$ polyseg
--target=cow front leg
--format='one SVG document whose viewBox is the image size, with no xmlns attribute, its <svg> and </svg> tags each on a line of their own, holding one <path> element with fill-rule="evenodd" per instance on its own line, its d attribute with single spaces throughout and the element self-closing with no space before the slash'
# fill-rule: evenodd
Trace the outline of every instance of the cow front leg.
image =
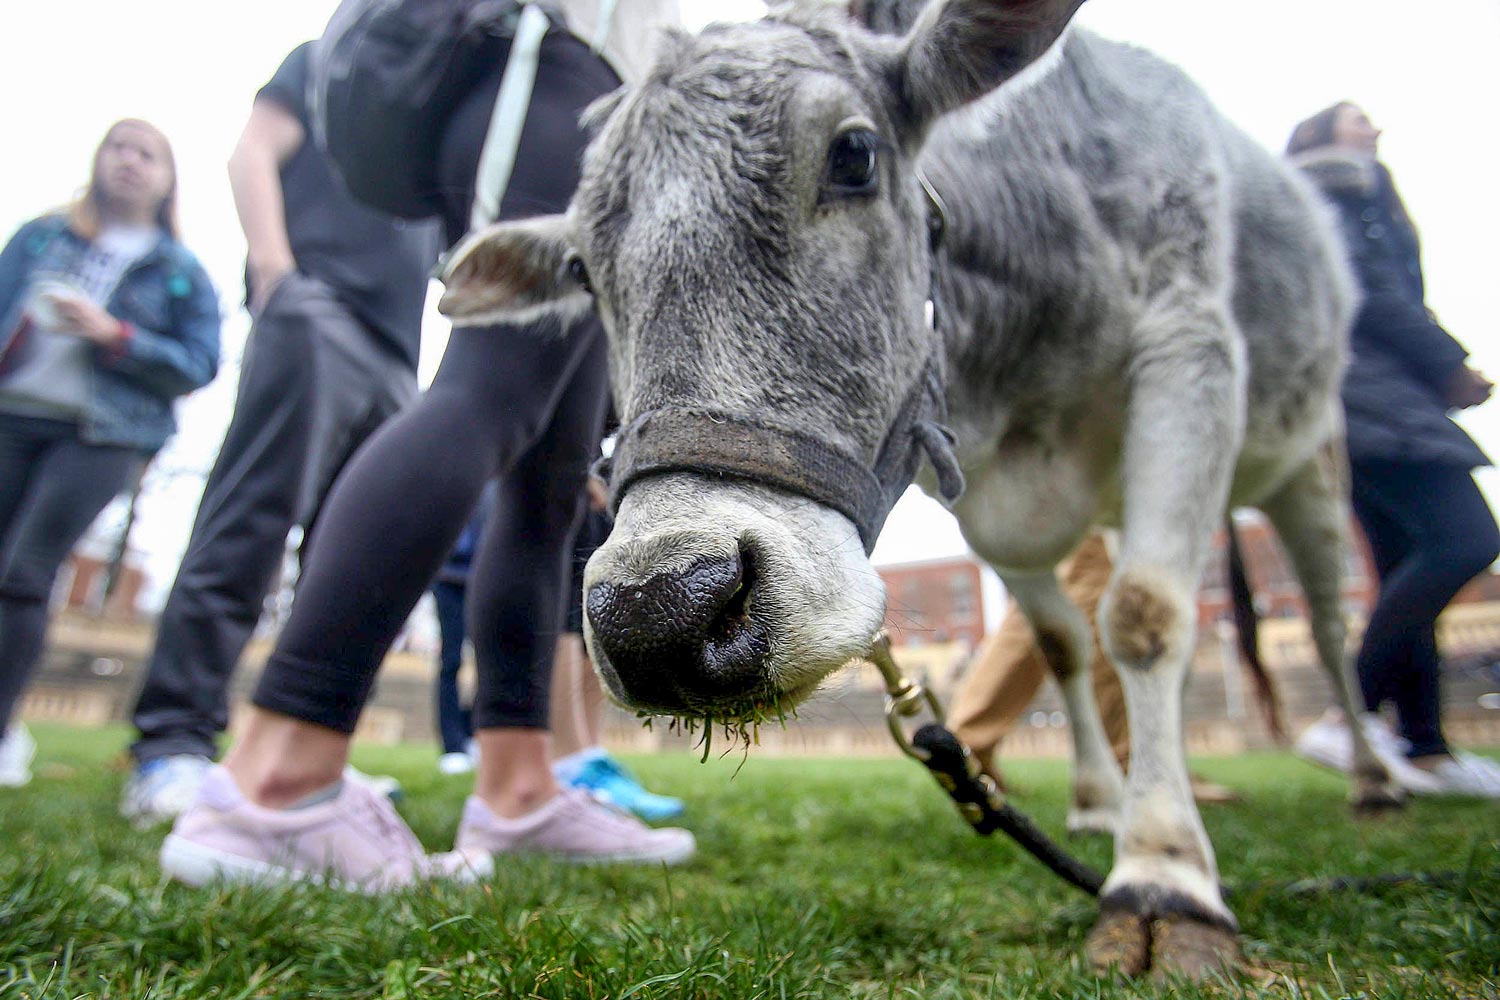
<svg viewBox="0 0 1500 1000">
<path fill-rule="evenodd" d="M 1223 516 L 1233 459 L 1241 444 L 1240 395 L 1228 352 L 1188 350 L 1154 366 L 1143 362 L 1138 369 L 1127 416 L 1123 467 L 1124 521 L 1120 554 L 1097 616 L 1101 637 L 1122 682 L 1131 734 L 1131 759 L 1121 826 L 1116 837 L 1115 862 L 1100 895 L 1100 918 L 1088 941 L 1088 956 L 1099 969 L 1113 965 L 1132 975 L 1146 970 L 1200 978 L 1237 960 L 1237 922 L 1222 898 L 1215 856 L 1192 795 L 1185 754 L 1182 694 L 1196 639 L 1196 591 L 1209 551 L 1213 531 Z"/>
<path fill-rule="evenodd" d="M 1119 671 L 1131 730 L 1131 760 L 1113 867 L 1100 894 L 1100 917 L 1087 942 L 1090 961 L 1101 970 L 1113 964 L 1132 976 L 1150 968 L 1159 973 L 1174 972 L 1196 978 L 1233 963 L 1237 956 L 1237 923 L 1222 899 L 1215 856 L 1193 799 L 1185 757 L 1182 712 L 1182 690 L 1193 645 L 1195 613 L 1193 577 L 1174 577 L 1160 568 L 1124 561 L 1101 608 L 1099 627 Z"/>
<path fill-rule="evenodd" d="M 1090 667 L 1093 633 L 1082 611 L 1062 592 L 1055 573 L 1028 575 L 1006 574 L 1002 580 L 1032 626 L 1035 643 L 1058 683 L 1070 721 L 1074 755 L 1072 798 L 1066 826 L 1071 833 L 1116 833 L 1124 799 L 1124 780 L 1106 734 L 1094 696 Z"/>
</svg>

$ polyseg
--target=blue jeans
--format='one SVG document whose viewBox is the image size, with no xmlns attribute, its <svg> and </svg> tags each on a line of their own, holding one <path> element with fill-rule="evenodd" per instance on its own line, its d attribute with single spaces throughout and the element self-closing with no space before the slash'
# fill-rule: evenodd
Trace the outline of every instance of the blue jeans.
<svg viewBox="0 0 1500 1000">
<path fill-rule="evenodd" d="M 1438 615 L 1468 581 L 1491 564 L 1500 552 L 1500 531 L 1470 472 L 1462 467 L 1425 463 L 1387 462 L 1355 462 L 1352 466 L 1352 497 L 1355 514 L 1369 542 L 1379 579 L 1379 596 L 1371 613 L 1357 660 L 1357 670 L 1367 711 L 1374 711 L 1387 701 L 1395 706 L 1401 735 L 1411 743 L 1410 757 L 1447 753 L 1441 727 L 1440 664 L 1434 628 Z"/>
<path fill-rule="evenodd" d="M 465 638 L 465 584 L 440 580 L 432 585 L 431 592 L 435 600 L 440 636 L 439 670 L 436 682 L 435 699 L 438 729 L 444 753 L 464 752 L 473 734 L 471 713 L 461 705 L 458 686 L 458 677 L 462 663 L 462 651 Z"/>
</svg>

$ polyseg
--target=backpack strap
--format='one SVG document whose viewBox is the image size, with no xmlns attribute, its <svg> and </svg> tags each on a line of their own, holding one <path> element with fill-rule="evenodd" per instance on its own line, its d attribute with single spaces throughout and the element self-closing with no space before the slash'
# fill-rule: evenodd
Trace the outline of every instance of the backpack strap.
<svg viewBox="0 0 1500 1000">
<path fill-rule="evenodd" d="M 603 51 L 607 44 L 618 0 L 601 0 L 593 35 L 590 41 L 591 48 L 596 55 L 602 55 Z"/>
<path fill-rule="evenodd" d="M 537 73 L 541 43 L 550 25 L 550 20 L 540 5 L 529 0 L 522 0 L 523 8 L 518 21 L 478 164 L 475 195 L 471 210 L 469 227 L 472 232 L 482 229 L 496 220 L 505 191 L 512 173 Z"/>
</svg>

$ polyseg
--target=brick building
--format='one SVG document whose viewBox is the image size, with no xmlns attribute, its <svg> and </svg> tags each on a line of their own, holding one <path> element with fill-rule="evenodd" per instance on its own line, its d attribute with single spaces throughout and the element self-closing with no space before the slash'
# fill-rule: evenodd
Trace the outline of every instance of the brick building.
<svg viewBox="0 0 1500 1000">
<path fill-rule="evenodd" d="M 24 716 L 89 724 L 126 718 L 148 654 L 155 624 L 134 606 L 141 580 L 127 564 L 101 608 L 105 565 L 81 555 L 60 583 L 59 600 L 70 606 L 53 625 L 46 664 L 21 706 Z M 985 608 L 984 570 L 968 555 L 878 568 L 888 590 L 886 624 L 904 669 L 928 683 L 945 702 L 971 663 L 973 653 L 1004 607 Z M 1199 642 L 1186 692 L 1187 739 L 1191 752 L 1230 753 L 1269 742 L 1241 674 L 1229 614 L 1224 558 L 1220 549 L 1206 570 L 1199 602 Z M 1293 730 L 1328 703 L 1328 683 L 1317 666 L 1298 588 L 1279 545 L 1263 519 L 1248 515 L 1237 523 L 1261 617 L 1260 645 L 1267 667 L 1277 679 Z M 1448 662 L 1445 686 L 1448 730 L 1460 744 L 1500 744 L 1500 702 L 1500 579 L 1488 572 L 1469 585 L 1442 619 L 1439 640 Z M 803 706 L 788 729 L 764 729 L 756 753 L 879 754 L 894 752 L 882 719 L 882 683 L 873 666 L 854 666 L 831 676 L 816 699 Z M 395 651 L 388 659 L 358 735 L 368 740 L 432 742 L 432 656 Z M 1012 756 L 1065 754 L 1068 743 L 1057 694 L 1049 684 L 1006 747 Z M 610 713 L 607 740 L 616 748 L 668 749 L 693 742 L 660 724 L 647 731 L 627 712 Z M 1375 586 L 1362 552 L 1355 553 L 1346 567 L 1344 592 L 1354 648 Z M 265 635 L 247 651 L 245 667 L 236 677 L 234 701 L 241 705 L 269 648 Z"/>
<path fill-rule="evenodd" d="M 885 625 L 894 646 L 917 646 L 955 642 L 973 647 L 982 639 L 985 629 L 981 564 L 972 555 L 962 556 L 877 568 L 886 588 L 887 602 Z"/>
</svg>

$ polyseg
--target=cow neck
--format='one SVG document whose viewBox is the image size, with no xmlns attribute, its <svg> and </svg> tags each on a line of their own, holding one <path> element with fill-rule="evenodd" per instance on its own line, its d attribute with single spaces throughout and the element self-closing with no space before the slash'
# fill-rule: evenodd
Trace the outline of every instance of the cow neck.
<svg viewBox="0 0 1500 1000">
<path fill-rule="evenodd" d="M 934 273 L 923 313 L 933 350 L 905 396 L 872 466 L 821 437 L 744 414 L 706 408 L 666 406 L 641 413 L 619 432 L 612 456 L 596 469 L 610 481 L 611 505 L 615 511 L 631 484 L 651 476 L 684 472 L 769 486 L 797 494 L 836 510 L 855 524 L 867 555 L 871 552 L 887 516 L 916 473 L 923 453 L 936 471 L 940 494 L 951 505 L 964 489 L 963 476 L 953 451 L 954 435 L 947 426 L 944 384 L 937 352 L 941 349 Z M 944 203 L 926 176 L 917 172 L 928 206 L 927 224 L 933 269 L 947 222 Z"/>
</svg>

